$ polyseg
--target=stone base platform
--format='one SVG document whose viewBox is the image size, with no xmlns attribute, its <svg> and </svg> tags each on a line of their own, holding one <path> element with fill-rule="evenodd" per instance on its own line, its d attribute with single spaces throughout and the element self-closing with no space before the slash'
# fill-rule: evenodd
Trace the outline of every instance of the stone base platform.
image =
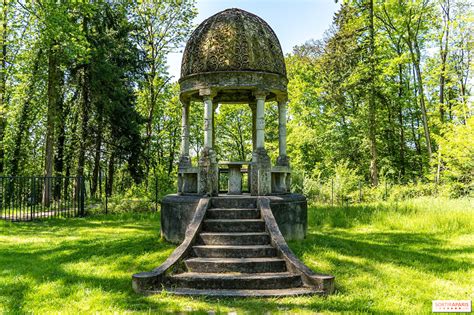
<svg viewBox="0 0 474 315">
<path fill-rule="evenodd" d="M 176 244 L 180 243 L 184 240 L 186 229 L 193 217 L 199 201 L 203 197 L 199 195 L 182 195 L 172 194 L 163 198 L 161 205 L 161 234 L 166 240 Z M 300 194 L 282 194 L 280 195 L 266 196 L 270 201 L 272 211 L 281 232 L 287 241 L 292 240 L 300 240 L 305 238 L 307 229 L 307 202 L 306 197 Z M 216 207 L 220 204 L 226 208 L 239 208 L 247 202 L 255 202 L 257 197 L 244 194 L 239 196 L 233 195 L 220 195 L 217 197 L 213 197 L 213 202 L 217 204 Z"/>
</svg>

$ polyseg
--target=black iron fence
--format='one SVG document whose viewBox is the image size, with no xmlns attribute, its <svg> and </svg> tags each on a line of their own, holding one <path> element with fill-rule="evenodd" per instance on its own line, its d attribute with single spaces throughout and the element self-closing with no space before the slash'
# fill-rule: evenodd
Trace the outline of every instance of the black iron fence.
<svg viewBox="0 0 474 315">
<path fill-rule="evenodd" d="M 22 177 L 16 176 L 2 176 L 0 179 L 0 219 L 15 221 L 27 221 L 40 218 L 55 217 L 67 217 L 84 216 L 85 187 L 83 177 L 55 177 L 33 176 Z"/>
</svg>

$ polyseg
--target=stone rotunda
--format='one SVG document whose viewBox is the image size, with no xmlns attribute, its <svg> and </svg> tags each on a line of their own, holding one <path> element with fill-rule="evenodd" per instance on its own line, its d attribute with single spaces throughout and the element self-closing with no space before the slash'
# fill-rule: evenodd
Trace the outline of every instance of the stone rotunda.
<svg viewBox="0 0 474 315">
<path fill-rule="evenodd" d="M 182 105 L 182 134 L 181 153 L 178 168 L 178 193 L 164 197 L 161 207 L 161 234 L 166 240 L 181 244 L 162 265 L 150 272 L 144 272 L 133 275 L 132 280 L 134 290 L 141 293 L 159 292 L 164 288 L 171 293 L 185 295 L 230 296 L 277 296 L 332 293 L 334 288 L 334 277 L 330 275 L 316 274 L 303 264 L 291 251 L 287 245 L 285 239 L 299 240 L 305 238 L 307 223 L 307 204 L 304 196 L 290 192 L 291 169 L 286 151 L 286 126 L 287 80 L 284 58 L 278 38 L 266 22 L 254 14 L 238 9 L 228 9 L 214 15 L 202 22 L 191 35 L 184 52 L 179 83 L 181 88 L 180 97 Z M 252 140 L 253 148 L 251 161 L 218 161 L 215 151 L 215 124 L 214 115 L 217 107 L 228 104 L 247 104 L 252 113 Z M 277 159 L 272 164 L 265 147 L 265 102 L 277 103 L 279 116 L 279 150 Z M 204 145 L 199 154 L 199 160 L 192 162 L 189 139 L 189 120 L 190 106 L 204 106 L 203 133 Z M 227 174 L 228 182 L 226 191 L 219 185 L 220 174 Z M 247 178 L 246 186 L 242 181 L 245 174 Z"/>
<path fill-rule="evenodd" d="M 289 192 L 290 171 L 286 151 L 286 122 L 287 80 L 284 58 L 278 38 L 266 22 L 257 16 L 239 9 L 230 9 L 221 12 L 205 20 L 193 33 L 187 44 L 183 55 L 180 84 L 181 90 L 180 98 L 183 105 L 181 161 L 179 167 L 178 192 L 205 194 L 216 197 L 219 191 L 218 182 L 218 165 L 214 151 L 215 137 L 214 113 L 218 104 L 248 104 L 252 113 L 253 157 L 248 169 L 250 194 L 257 196 Z M 204 104 L 204 144 L 197 169 L 191 165 L 189 154 L 189 106 L 192 101 Z M 271 163 L 265 148 L 265 102 L 277 102 L 279 115 L 279 156 L 275 166 L 271 167 Z M 244 161 L 229 163 L 229 192 L 239 194 L 241 190 L 240 164 L 245 164 Z"/>
</svg>

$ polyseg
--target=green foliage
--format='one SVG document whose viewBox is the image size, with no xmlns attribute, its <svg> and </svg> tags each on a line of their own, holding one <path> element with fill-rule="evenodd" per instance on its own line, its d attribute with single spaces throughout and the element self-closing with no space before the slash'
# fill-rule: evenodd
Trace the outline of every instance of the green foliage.
<svg viewBox="0 0 474 315">
<path fill-rule="evenodd" d="M 325 201 L 328 195 L 327 183 L 334 179 L 336 194 L 339 190 L 349 199 L 359 199 L 354 193 L 354 184 L 347 189 L 334 178 L 334 167 L 345 163 L 357 180 L 363 180 L 362 186 L 367 187 L 366 182 L 373 182 L 371 171 L 373 164 L 377 165 L 380 188 L 366 189 L 366 198 L 385 198 L 385 181 L 390 186 L 411 183 L 406 189 L 400 186 L 400 197 L 433 194 L 464 196 L 471 194 L 473 181 L 472 126 L 472 106 L 466 98 L 471 92 L 466 82 L 471 79 L 466 62 L 472 55 L 472 35 L 466 21 L 472 14 L 472 5 L 460 0 L 455 2 L 414 1 L 410 2 L 388 1 L 373 1 L 375 50 L 370 49 L 370 1 L 345 1 L 335 16 L 334 23 L 322 40 L 313 40 L 294 48 L 294 52 L 286 57 L 289 82 L 288 89 L 290 94 L 288 132 L 288 148 L 293 167 L 297 172 L 295 187 L 303 185 L 301 190 Z M 370 119 L 370 93 L 375 93 L 375 111 L 373 120 Z M 376 159 L 371 152 L 371 132 L 375 133 Z M 428 139 L 434 153 L 429 155 Z M 441 88 L 444 92 L 442 105 L 440 100 Z M 372 57 L 377 62 L 372 70 Z M 446 62 L 442 57 L 443 52 L 447 53 Z"/>
<path fill-rule="evenodd" d="M 461 124 L 449 126 L 442 136 L 437 139 L 439 144 L 439 166 L 445 177 L 442 178 L 448 183 L 453 183 L 458 187 L 453 187 L 453 195 L 458 196 L 474 194 L 474 117 L 470 117 L 465 124 Z"/>
<path fill-rule="evenodd" d="M 133 197 L 134 196 L 140 196 L 138 197 L 131 198 L 127 196 L 128 194 L 124 196 L 117 195 L 110 199 L 108 205 L 108 213 L 116 215 L 116 214 L 127 213 L 137 213 L 144 212 L 146 213 L 156 211 L 156 203 L 153 202 L 147 199 L 142 197 L 142 195 L 134 193 Z M 103 213 L 103 206 L 101 210 Z"/>
<path fill-rule="evenodd" d="M 409 2 L 352 0 L 343 2 L 323 38 L 302 44 L 286 57 L 289 99 L 288 112 L 288 153 L 293 171 L 293 189 L 325 202 L 334 190 L 336 202 L 359 200 L 358 181 L 364 187 L 380 183 L 373 189 L 363 188 L 366 200 L 386 198 L 385 181 L 390 186 L 396 199 L 429 194 L 452 196 L 472 196 L 474 176 L 472 117 L 472 53 L 473 49 L 472 4 L 466 0 L 446 1 L 418 0 Z M 7 52 L 0 65 L 0 173 L 7 175 L 46 174 L 48 161 L 54 160 L 54 175 L 83 175 L 92 180 L 91 193 L 96 196 L 99 174 L 109 177 L 108 194 L 133 194 L 149 199 L 157 198 L 149 193 L 158 183 L 159 197 L 175 190 L 181 131 L 181 108 L 178 83 L 173 83 L 166 67 L 167 55 L 181 48 L 189 35 L 196 12 L 195 1 L 167 1 L 29 2 L 7 1 L 1 12 L 7 27 L 2 29 L 1 45 Z M 247 105 L 223 104 L 217 110 L 215 118 L 216 148 L 219 160 L 250 160 L 252 151 L 251 110 Z M 190 141 L 192 160 L 196 164 L 203 142 L 202 129 L 203 105 L 193 102 L 190 107 Z M 266 149 L 273 161 L 278 157 L 278 116 L 275 103 L 266 103 Z M 52 139 L 53 152 L 46 150 L 48 139 Z M 328 185 L 332 178 L 334 187 Z"/>
<path fill-rule="evenodd" d="M 45 173 L 47 163 L 54 159 L 54 175 L 83 175 L 92 180 L 91 193 L 96 196 L 99 174 L 109 177 L 108 194 L 133 189 L 140 184 L 145 191 L 149 184 L 148 177 L 161 179 L 160 190 L 169 192 L 173 186 L 180 134 L 180 108 L 177 84 L 171 84 L 166 67 L 167 54 L 180 47 L 189 33 L 192 19 L 196 14 L 193 1 L 170 1 L 73 2 L 21 2 L 7 1 L 7 6 L 2 8 L 2 25 L 0 49 L 2 56 L 0 83 L 0 173 L 7 175 L 39 175 Z M 3 76 L 3 51 L 6 51 L 7 76 Z"/>
<path fill-rule="evenodd" d="M 217 153 L 221 161 L 250 161 L 252 152 L 252 112 L 248 105 L 234 105 L 224 104 L 218 107 L 215 119 L 216 133 L 216 143 Z"/>
</svg>

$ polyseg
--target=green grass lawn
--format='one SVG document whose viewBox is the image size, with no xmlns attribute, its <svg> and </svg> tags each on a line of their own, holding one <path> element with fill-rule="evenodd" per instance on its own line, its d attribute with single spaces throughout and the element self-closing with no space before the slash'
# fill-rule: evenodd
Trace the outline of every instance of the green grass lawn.
<svg viewBox="0 0 474 315">
<path fill-rule="evenodd" d="M 474 299 L 474 200 L 446 200 L 426 198 L 394 204 L 383 203 L 336 207 L 310 206 L 308 237 L 303 241 L 290 243 L 290 247 L 307 265 L 315 270 L 336 275 L 337 293 L 328 297 L 299 297 L 275 299 L 217 299 L 176 297 L 165 293 L 147 297 L 135 294 L 131 288 L 131 275 L 136 272 L 149 270 L 160 265 L 175 247 L 159 239 L 159 214 L 100 215 L 66 220 L 59 219 L 25 223 L 0 222 L 0 313 L 89 313 L 93 312 L 114 313 L 132 312 L 155 313 L 177 312 L 206 314 L 212 310 L 219 314 L 234 311 L 241 313 L 324 313 L 357 312 L 382 313 L 431 313 L 431 300 L 436 299 Z"/>
</svg>

